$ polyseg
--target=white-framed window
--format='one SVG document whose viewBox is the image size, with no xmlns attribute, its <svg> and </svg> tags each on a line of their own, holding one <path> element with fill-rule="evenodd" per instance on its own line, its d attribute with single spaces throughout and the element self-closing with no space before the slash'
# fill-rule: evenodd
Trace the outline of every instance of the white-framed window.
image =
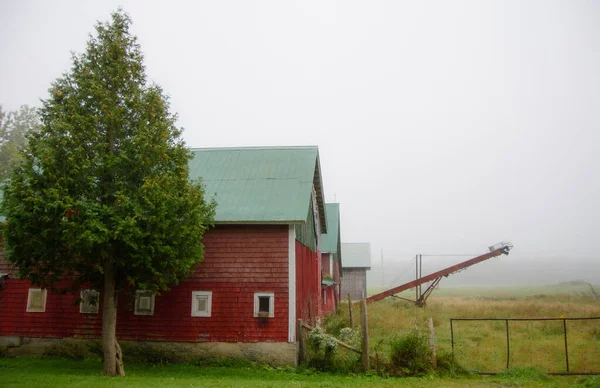
<svg viewBox="0 0 600 388">
<path fill-rule="evenodd" d="M 99 310 L 99 292 L 95 290 L 91 289 L 82 289 L 80 296 L 80 313 L 89 314 L 97 314 Z"/>
<path fill-rule="evenodd" d="M 28 292 L 27 308 L 26 309 L 27 312 L 45 312 L 47 296 L 47 290 L 39 288 L 30 288 Z"/>
<path fill-rule="evenodd" d="M 136 315 L 154 315 L 155 295 L 152 291 L 142 290 L 137 290 L 136 295 L 134 313 Z"/>
<path fill-rule="evenodd" d="M 212 301 L 212 291 L 192 291 L 192 299 L 191 316 L 198 317 L 211 317 Z"/>
<path fill-rule="evenodd" d="M 254 317 L 263 317 L 274 318 L 274 292 L 255 292 L 254 295 Z"/>
</svg>

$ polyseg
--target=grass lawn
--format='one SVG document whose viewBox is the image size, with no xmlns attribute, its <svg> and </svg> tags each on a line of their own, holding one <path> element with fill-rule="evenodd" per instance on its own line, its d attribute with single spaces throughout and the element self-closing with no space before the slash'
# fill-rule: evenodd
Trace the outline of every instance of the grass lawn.
<svg viewBox="0 0 600 388">
<path fill-rule="evenodd" d="M 0 362 L 0 387 L 63 387 L 67 386 L 84 387 L 249 387 L 391 387 L 403 385 L 413 387 L 482 387 L 515 386 L 531 387 L 552 386 L 559 387 L 577 384 L 582 387 L 600 386 L 600 379 L 596 378 L 531 376 L 527 374 L 498 377 L 481 377 L 476 375 L 452 379 L 444 379 L 431 376 L 420 378 L 383 378 L 376 376 L 353 375 L 347 376 L 319 373 L 309 370 L 286 368 L 276 369 L 258 365 L 236 366 L 205 366 L 175 365 L 155 367 L 140 364 L 126 365 L 127 376 L 114 378 L 103 376 L 101 362 L 96 360 L 75 361 L 63 359 L 13 358 L 2 358 Z"/>
</svg>

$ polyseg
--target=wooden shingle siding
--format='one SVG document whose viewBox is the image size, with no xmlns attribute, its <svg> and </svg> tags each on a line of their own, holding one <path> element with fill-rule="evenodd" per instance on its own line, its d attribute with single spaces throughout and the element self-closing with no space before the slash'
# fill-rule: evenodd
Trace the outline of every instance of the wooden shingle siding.
<svg viewBox="0 0 600 388">
<path fill-rule="evenodd" d="M 316 252 L 305 246 L 296 240 L 296 317 L 307 322 L 313 323 L 315 318 L 321 316 L 321 267 L 320 252 Z"/>
<path fill-rule="evenodd" d="M 286 342 L 288 337 L 288 226 L 247 226 L 220 226 L 208 232 L 204 238 L 205 258 L 198 266 L 195 272 L 170 291 L 155 297 L 154 316 L 135 316 L 132 310 L 132 303 L 125 297 L 119 298 L 117 333 L 119 339 L 145 340 L 239 342 L 260 342 L 265 341 Z M 59 295 L 48 292 L 46 309 L 45 313 L 25 313 L 29 282 L 10 278 L 0 292 L 0 315 L 2 319 L 0 335 L 17 335 L 31 337 L 82 337 L 99 338 L 101 334 L 102 314 L 81 314 L 76 300 L 79 295 Z M 254 296 L 254 292 L 275 292 L 274 318 L 254 318 Z M 191 317 L 192 291 L 212 291 L 212 306 L 211 317 Z"/>
<path fill-rule="evenodd" d="M 358 300 L 362 299 L 366 297 L 366 290 L 367 286 L 366 281 L 366 268 L 343 268 L 342 288 L 342 292 L 345 297 L 349 293 L 352 300 Z"/>
</svg>

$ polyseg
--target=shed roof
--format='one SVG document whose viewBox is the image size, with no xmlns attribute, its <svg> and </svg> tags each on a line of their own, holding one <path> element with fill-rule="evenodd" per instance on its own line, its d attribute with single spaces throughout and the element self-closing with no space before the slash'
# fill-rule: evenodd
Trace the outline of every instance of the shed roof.
<svg viewBox="0 0 600 388">
<path fill-rule="evenodd" d="M 339 204 L 337 203 L 326 203 L 326 212 L 328 231 L 327 233 L 323 233 L 321 237 L 321 253 L 337 253 L 338 248 L 339 232 L 340 221 Z"/>
<path fill-rule="evenodd" d="M 370 243 L 342 243 L 341 246 L 342 255 L 344 259 L 343 262 L 343 268 L 365 268 L 370 269 L 371 265 L 371 252 Z"/>
<path fill-rule="evenodd" d="M 214 196 L 218 203 L 215 216 L 215 223 L 302 223 L 306 221 L 314 184 L 320 214 L 325 215 L 322 183 L 318 150 L 317 146 L 298 146 L 294 147 L 251 147 L 229 148 L 203 148 L 191 149 L 194 158 L 189 163 L 190 180 L 201 177 L 208 197 Z M 320 219 L 322 232 L 327 232 L 327 220 L 323 215 Z"/>
</svg>

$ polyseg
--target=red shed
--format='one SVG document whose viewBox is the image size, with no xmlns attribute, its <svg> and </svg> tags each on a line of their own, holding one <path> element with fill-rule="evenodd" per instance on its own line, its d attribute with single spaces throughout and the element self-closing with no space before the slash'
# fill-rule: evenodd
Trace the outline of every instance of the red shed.
<svg viewBox="0 0 600 388">
<path fill-rule="evenodd" d="M 216 353 L 286 364 L 295 363 L 296 319 L 300 317 L 310 322 L 321 313 L 321 269 L 320 236 L 327 231 L 327 226 L 318 148 L 314 146 L 300 147 L 260 147 L 192 149 L 194 157 L 190 162 L 190 178 L 202 178 L 208 196 L 214 195 L 218 203 L 214 228 L 204 236 L 205 258 L 191 275 L 170 291 L 158 296 L 138 290 L 132 307 L 125 297 L 120 299 L 117 330 L 119 340 L 149 341 L 153 344 L 178 343 L 203 354 Z M 60 295 L 36 288 L 28 282 L 11 277 L 9 264 L 0 257 L 0 272 L 3 284 L 0 294 L 0 347 L 5 346 L 9 354 L 27 353 L 27 344 L 44 339 L 71 338 L 101 338 L 102 302 L 99 307 L 89 303 L 96 290 L 82 290 L 80 305 L 75 304 L 80 295 Z"/>
</svg>

